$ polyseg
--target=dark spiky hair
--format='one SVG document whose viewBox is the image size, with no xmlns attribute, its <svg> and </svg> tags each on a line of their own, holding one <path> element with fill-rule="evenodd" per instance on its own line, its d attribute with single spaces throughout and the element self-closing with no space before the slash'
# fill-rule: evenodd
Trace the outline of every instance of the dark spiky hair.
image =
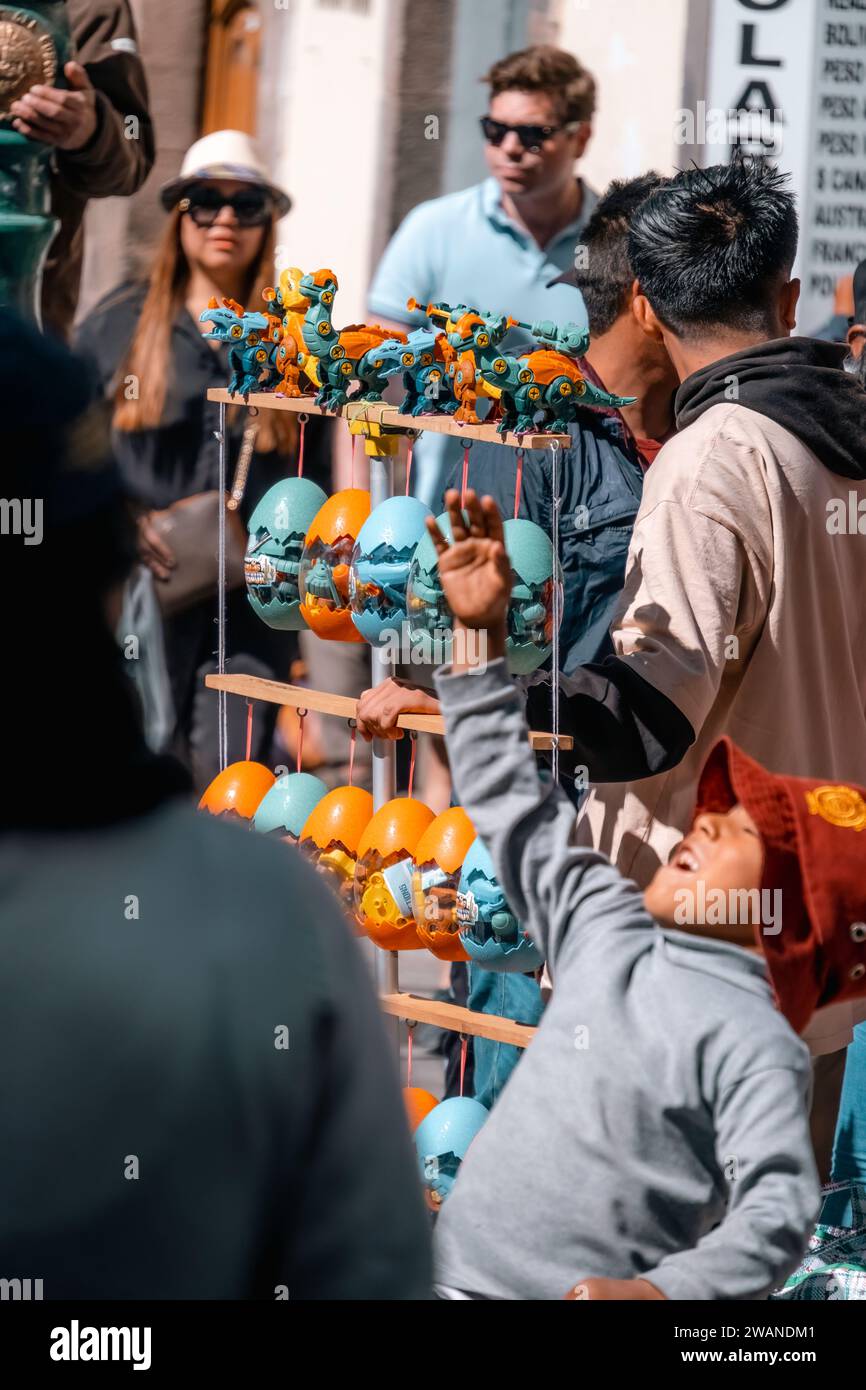
<svg viewBox="0 0 866 1390">
<path fill-rule="evenodd" d="M 610 329 L 629 301 L 629 292 L 635 277 L 629 256 L 629 229 L 634 212 L 667 181 L 658 173 L 651 171 L 634 179 L 613 181 L 598 202 L 584 230 L 576 252 L 573 282 L 581 291 L 592 336 L 597 337 Z"/>
<path fill-rule="evenodd" d="M 748 161 L 736 156 L 730 164 L 682 171 L 642 204 L 633 218 L 629 238 L 629 256 L 636 276 L 657 317 L 680 338 L 704 336 L 724 327 L 747 331 L 767 331 L 772 321 L 773 304 L 780 276 L 789 273 L 796 254 L 798 227 L 796 208 L 788 177 L 765 161 Z"/>
</svg>

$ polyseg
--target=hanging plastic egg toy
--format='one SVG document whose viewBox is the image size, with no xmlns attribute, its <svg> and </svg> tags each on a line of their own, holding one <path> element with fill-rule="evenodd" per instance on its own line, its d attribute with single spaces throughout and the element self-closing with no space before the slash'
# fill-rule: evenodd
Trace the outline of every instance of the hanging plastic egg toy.
<svg viewBox="0 0 866 1390">
<path fill-rule="evenodd" d="M 349 591 L 349 572 L 355 541 L 370 512 L 370 494 L 360 489 L 345 489 L 331 496 L 317 513 L 310 525 L 300 564 L 299 582 L 303 619 L 319 637 L 330 640 L 362 642 L 363 638 L 352 621 Z"/>
<path fill-rule="evenodd" d="M 247 821 L 251 821 L 260 803 L 276 781 L 274 774 L 264 765 L 254 761 L 239 761 L 229 765 L 214 778 L 203 794 L 198 804 L 198 809 L 219 817 L 228 817 Z"/>
<path fill-rule="evenodd" d="M 406 589 L 411 563 L 418 543 L 425 531 L 425 521 L 433 512 L 416 497 L 397 496 L 388 499 L 374 509 L 360 530 L 353 550 L 350 571 L 350 599 L 353 623 L 363 638 L 373 645 L 380 645 L 388 639 L 399 644 L 406 615 Z"/>
<path fill-rule="evenodd" d="M 453 1097 L 440 1103 L 422 1119 L 415 1133 L 415 1146 L 428 1205 L 434 1211 L 438 1210 L 452 1190 L 462 1162 L 472 1142 L 487 1120 L 489 1111 L 478 1101 L 467 1097 Z"/>
<path fill-rule="evenodd" d="M 459 938 L 458 901 L 460 874 L 464 859 L 475 838 L 475 831 L 466 812 L 461 807 L 453 807 L 438 816 L 423 834 L 416 847 L 412 877 L 413 907 L 419 941 L 440 960 L 463 961 L 469 958 Z"/>
<path fill-rule="evenodd" d="M 405 1087 L 402 1093 L 410 1130 L 414 1133 L 420 1123 L 439 1103 L 436 1097 L 429 1091 L 416 1087 Z"/>
<path fill-rule="evenodd" d="M 257 504 L 249 520 L 249 534 L 244 565 L 248 600 L 254 611 L 269 627 L 279 630 L 301 630 L 306 626 L 301 610 L 299 583 L 300 563 L 307 533 L 313 520 L 327 500 L 325 492 L 309 479 L 295 477 L 282 480 L 269 489 Z"/>
<path fill-rule="evenodd" d="M 425 529 L 413 555 L 406 587 L 406 604 L 409 638 L 415 660 L 428 665 L 447 664 L 451 659 L 451 637 L 453 618 L 439 580 L 438 555 L 432 538 Z M 436 518 L 438 529 L 447 540 L 451 541 L 451 527 L 447 513 L 443 513 Z"/>
<path fill-rule="evenodd" d="M 542 966 L 543 956 L 511 912 L 496 876 L 492 860 L 483 842 L 477 838 L 465 856 L 460 881 L 460 901 L 458 911 L 461 926 L 460 940 L 471 960 L 483 968 L 508 973 L 530 973 Z"/>
<path fill-rule="evenodd" d="M 279 777 L 262 800 L 254 816 L 253 827 L 256 831 L 296 843 L 299 839 L 304 826 L 314 808 L 327 792 L 327 786 L 321 779 L 305 772 L 296 772 Z"/>
<path fill-rule="evenodd" d="M 420 949 L 412 905 L 412 861 L 417 844 L 434 818 L 432 811 L 420 801 L 406 797 L 397 797 L 388 802 L 377 811 L 366 828 L 359 844 L 355 871 L 354 896 L 356 918 L 363 931 L 380 947 L 387 950 Z"/>
<path fill-rule="evenodd" d="M 512 588 L 507 617 L 507 634 L 506 651 L 509 670 L 516 675 L 525 675 L 535 670 L 546 661 L 552 650 L 554 611 L 554 586 L 558 579 L 554 574 L 554 554 L 551 539 L 538 525 L 528 519 L 519 518 L 506 520 L 503 527 L 505 544 L 512 568 Z"/>
<path fill-rule="evenodd" d="M 300 846 L 320 873 L 326 877 L 351 916 L 353 906 L 353 886 L 356 859 L 361 838 L 373 814 L 373 800 L 371 794 L 360 787 L 341 786 L 330 791 L 316 804 L 301 830 Z"/>
</svg>

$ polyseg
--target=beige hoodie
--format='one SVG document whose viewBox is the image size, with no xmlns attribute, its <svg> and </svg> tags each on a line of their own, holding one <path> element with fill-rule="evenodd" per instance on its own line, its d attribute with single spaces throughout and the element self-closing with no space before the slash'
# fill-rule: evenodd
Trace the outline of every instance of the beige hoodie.
<svg viewBox="0 0 866 1390">
<path fill-rule="evenodd" d="M 644 887 L 691 823 L 699 772 L 713 743 L 724 733 L 772 771 L 844 781 L 866 782 L 866 483 L 831 473 L 795 435 L 763 415 L 734 402 L 714 405 L 665 445 L 649 470 L 630 548 L 625 587 L 611 631 L 617 654 L 680 709 L 698 733 L 695 743 L 674 770 L 636 783 L 594 785 L 581 818 L 580 838 L 607 853 L 624 873 Z M 834 1051 L 850 1042 L 852 1011 L 846 1004 L 818 1013 L 805 1036 L 815 1052 Z"/>
</svg>

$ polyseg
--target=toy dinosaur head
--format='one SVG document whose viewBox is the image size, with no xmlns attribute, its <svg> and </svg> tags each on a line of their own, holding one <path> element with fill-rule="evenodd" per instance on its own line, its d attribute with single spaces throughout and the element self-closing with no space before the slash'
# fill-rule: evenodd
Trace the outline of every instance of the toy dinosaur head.
<svg viewBox="0 0 866 1390">
<path fill-rule="evenodd" d="M 337 277 L 331 269 L 323 268 L 311 273 L 305 274 L 300 277 L 297 287 L 300 293 L 306 297 L 312 304 L 323 304 L 328 308 L 332 303 L 334 295 L 339 287 Z"/>
<path fill-rule="evenodd" d="M 256 312 L 245 312 L 242 306 L 232 299 L 224 299 L 221 306 L 212 298 L 209 302 L 209 307 L 200 314 L 200 322 L 210 322 L 214 325 L 212 331 L 202 336 L 209 340 L 232 343 L 240 343 L 251 334 L 259 335 L 267 332 L 269 328 L 268 318 L 263 314 Z"/>
<path fill-rule="evenodd" d="M 304 313 L 310 306 L 310 298 L 301 290 L 301 281 L 305 278 L 303 272 L 297 267 L 288 267 L 282 271 L 279 281 L 279 298 L 284 311 Z M 336 289 L 336 280 L 333 285 Z"/>
</svg>

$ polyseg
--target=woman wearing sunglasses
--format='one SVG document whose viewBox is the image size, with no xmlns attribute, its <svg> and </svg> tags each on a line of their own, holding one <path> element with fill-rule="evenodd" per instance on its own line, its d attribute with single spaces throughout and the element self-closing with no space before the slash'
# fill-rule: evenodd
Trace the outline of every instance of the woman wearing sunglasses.
<svg viewBox="0 0 866 1390">
<path fill-rule="evenodd" d="M 146 281 L 124 284 L 102 301 L 81 326 L 78 346 L 95 360 L 106 394 L 114 401 L 114 448 L 127 485 L 138 506 L 140 558 L 152 573 L 163 611 L 166 654 L 175 718 L 174 750 L 190 764 L 197 785 L 204 786 L 218 771 L 215 696 L 202 686 L 216 648 L 216 579 L 206 599 L 190 598 L 192 569 L 203 555 L 213 562 L 209 540 L 178 542 L 179 554 L 166 536 L 181 536 L 179 503 L 212 494 L 218 486 L 218 407 L 206 401 L 207 389 L 228 384 L 227 347 L 204 338 L 211 325 L 199 320 L 210 299 L 232 298 L 251 310 L 262 308 L 261 288 L 273 282 L 275 223 L 290 208 L 290 197 L 271 182 L 249 137 L 238 131 L 219 131 L 198 140 L 185 155 L 180 175 L 163 187 L 161 197 L 169 217 Z M 293 470 L 297 430 L 293 417 L 270 411 L 253 432 L 247 411 L 229 407 L 229 484 L 242 455 L 250 464 L 241 515 L 244 519 L 269 486 Z M 272 632 L 251 612 L 242 586 L 228 595 L 228 647 L 237 669 L 285 679 L 291 654 L 285 634 Z M 246 714 L 241 701 L 229 701 L 229 757 L 243 756 Z M 274 721 L 256 709 L 252 755 L 266 758 Z M 178 597 L 165 601 L 170 588 Z"/>
</svg>

